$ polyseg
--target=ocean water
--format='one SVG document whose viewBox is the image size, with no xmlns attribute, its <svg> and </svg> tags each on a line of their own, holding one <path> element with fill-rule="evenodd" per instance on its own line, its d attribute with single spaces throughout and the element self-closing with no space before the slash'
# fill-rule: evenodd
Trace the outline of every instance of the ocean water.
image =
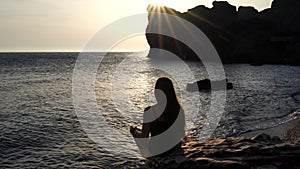
<svg viewBox="0 0 300 169">
<path fill-rule="evenodd" d="M 139 125 L 142 118 L 142 112 L 144 108 L 154 103 L 153 90 L 156 79 L 161 76 L 167 76 L 172 77 L 186 114 L 186 129 L 193 139 L 197 140 L 211 103 L 211 92 L 205 92 L 195 93 L 186 91 L 184 85 L 192 80 L 192 77 L 187 77 L 187 69 L 194 75 L 195 79 L 201 79 L 209 77 L 205 67 L 198 63 L 188 62 L 182 65 L 172 61 L 164 61 L 156 62 L 146 57 L 146 53 L 110 53 L 106 55 L 99 53 L 92 53 L 88 56 L 103 58 L 98 69 L 94 88 L 95 96 L 99 110 L 106 121 L 96 125 L 103 128 L 97 135 L 102 139 L 97 143 L 88 135 L 77 116 L 72 95 L 72 77 L 78 53 L 20 54 L 0 54 L 0 128 L 1 132 L 0 139 L 0 168 L 144 168 L 144 163 L 128 131 L 129 125 Z M 300 67 L 295 67 L 280 65 L 251 66 L 246 64 L 235 64 L 231 65 L 224 65 L 226 76 L 235 88 L 226 92 L 226 101 L 221 120 L 212 137 L 235 136 L 248 131 L 262 129 L 278 125 L 298 117 L 300 108 L 300 102 L 291 97 L 292 94 L 300 91 Z"/>
</svg>

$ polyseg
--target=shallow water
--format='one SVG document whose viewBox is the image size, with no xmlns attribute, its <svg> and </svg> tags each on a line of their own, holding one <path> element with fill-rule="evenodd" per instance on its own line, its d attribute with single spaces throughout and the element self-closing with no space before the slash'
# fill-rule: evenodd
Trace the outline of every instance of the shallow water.
<svg viewBox="0 0 300 169">
<path fill-rule="evenodd" d="M 72 78 L 74 66 L 78 55 L 65 53 L 51 54 L 28 54 L 0 55 L 0 127 L 1 133 L 0 142 L 1 168 L 118 168 L 143 167 L 143 161 L 128 131 L 130 125 L 138 125 L 142 118 L 142 112 L 144 108 L 154 103 L 153 90 L 154 83 L 159 76 L 165 75 L 172 76 L 186 113 L 187 127 L 187 132 L 191 132 L 196 140 L 201 132 L 201 127 L 209 110 L 211 96 L 211 92 L 192 93 L 185 90 L 185 84 L 194 78 L 187 76 L 187 66 L 197 80 L 209 77 L 204 66 L 194 63 L 189 63 L 185 65 L 170 61 L 166 62 L 156 62 L 145 57 L 146 53 L 111 53 L 104 57 L 101 53 L 96 55 L 104 58 L 99 68 L 95 84 L 95 94 L 98 106 L 106 122 L 94 124 L 105 130 L 97 134 L 102 142 L 96 143 L 86 134 L 85 129 L 79 122 L 74 107 L 72 96 Z M 281 65 L 266 65 L 257 67 L 248 65 L 235 64 L 224 66 L 227 79 L 233 83 L 234 89 L 227 91 L 225 109 L 221 120 L 212 137 L 238 135 L 247 131 L 271 127 L 290 120 L 299 116 L 300 103 L 289 95 L 300 91 L 300 67 L 293 67 Z M 165 68 L 164 72 L 155 68 Z M 117 70 L 121 74 L 116 74 Z"/>
</svg>

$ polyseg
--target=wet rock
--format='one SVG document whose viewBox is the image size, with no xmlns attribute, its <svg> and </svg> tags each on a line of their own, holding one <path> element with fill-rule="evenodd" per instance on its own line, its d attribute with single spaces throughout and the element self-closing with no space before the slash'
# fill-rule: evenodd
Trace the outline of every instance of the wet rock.
<svg viewBox="0 0 300 169">
<path fill-rule="evenodd" d="M 270 142 L 271 138 L 272 137 L 266 134 L 261 134 L 259 135 L 258 135 L 252 138 L 252 140 L 256 141 L 257 142 L 267 142 L 265 143 Z"/>
<path fill-rule="evenodd" d="M 194 91 L 211 90 L 228 90 L 233 89 L 233 84 L 230 82 L 228 82 L 228 79 L 217 81 L 212 81 L 208 79 L 204 79 L 192 83 L 188 83 L 186 87 L 186 90 L 190 91 Z M 212 85 L 213 83 L 214 87 Z M 227 86 L 224 86 L 225 85 Z"/>
<path fill-rule="evenodd" d="M 298 120 L 292 127 L 288 129 L 286 134 L 284 138 L 284 141 L 296 144 L 300 144 L 300 120 Z"/>
</svg>

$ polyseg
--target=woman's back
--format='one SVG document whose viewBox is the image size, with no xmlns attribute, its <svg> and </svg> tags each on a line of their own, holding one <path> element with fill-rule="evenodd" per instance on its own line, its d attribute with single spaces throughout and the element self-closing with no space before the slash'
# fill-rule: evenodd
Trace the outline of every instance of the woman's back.
<svg viewBox="0 0 300 169">
<path fill-rule="evenodd" d="M 179 148 L 182 140 L 185 136 L 185 121 L 184 112 L 177 97 L 172 81 L 166 77 L 162 77 L 157 80 L 155 85 L 155 89 L 154 93 L 157 103 L 156 105 L 149 107 L 145 108 L 144 114 L 142 130 L 137 131 L 137 127 L 131 127 L 130 131 L 135 138 L 150 138 L 148 139 L 136 139 L 136 142 L 139 142 L 141 152 L 147 156 L 166 155 L 173 151 L 175 149 Z M 149 152 L 150 150 L 150 155 L 144 150 L 147 145 Z M 149 144 L 143 144 L 149 141 Z"/>
<path fill-rule="evenodd" d="M 150 122 L 150 135 L 151 135 L 149 144 L 149 148 L 150 152 L 156 152 L 165 148 L 163 145 L 158 142 L 153 142 L 152 143 L 151 138 L 157 136 L 166 132 L 170 127 L 175 128 L 176 132 L 173 132 L 169 133 L 166 141 L 168 142 L 172 142 L 172 140 L 178 140 L 183 139 L 185 135 L 185 124 L 183 116 L 177 116 L 181 113 L 184 114 L 183 109 L 180 107 L 174 110 L 175 106 L 170 109 L 169 110 L 166 106 L 166 109 L 159 117 L 155 115 L 159 114 L 160 113 L 154 110 L 159 110 L 156 108 L 154 108 L 158 105 L 154 105 L 154 106 L 146 108 L 147 113 L 151 113 L 152 114 L 157 117 L 154 121 Z M 175 145 L 169 150 L 159 155 L 160 156 L 165 156 L 181 147 L 181 142 L 179 141 L 179 143 Z M 176 115 L 174 119 L 170 119 L 170 117 L 165 116 L 172 113 Z M 174 123 L 177 119 L 178 120 L 175 127 Z M 170 111 L 168 112 L 165 111 Z M 178 119 L 176 118 L 179 117 Z"/>
</svg>

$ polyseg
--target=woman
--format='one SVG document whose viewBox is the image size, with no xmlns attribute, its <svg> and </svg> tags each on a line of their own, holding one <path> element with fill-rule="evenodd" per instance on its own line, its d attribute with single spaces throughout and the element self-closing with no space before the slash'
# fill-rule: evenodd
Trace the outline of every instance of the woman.
<svg viewBox="0 0 300 169">
<path fill-rule="evenodd" d="M 169 78 L 165 77 L 160 77 L 157 81 L 155 87 L 155 92 L 154 92 L 157 104 L 146 108 L 144 112 L 142 129 L 138 129 L 137 127 L 130 127 L 130 131 L 134 138 L 147 138 L 151 135 L 148 146 L 149 151 L 153 155 L 158 155 L 163 156 L 168 154 L 174 150 L 181 147 L 181 142 L 185 135 L 185 123 L 184 112 L 180 104 L 178 99 L 172 82 Z"/>
</svg>

